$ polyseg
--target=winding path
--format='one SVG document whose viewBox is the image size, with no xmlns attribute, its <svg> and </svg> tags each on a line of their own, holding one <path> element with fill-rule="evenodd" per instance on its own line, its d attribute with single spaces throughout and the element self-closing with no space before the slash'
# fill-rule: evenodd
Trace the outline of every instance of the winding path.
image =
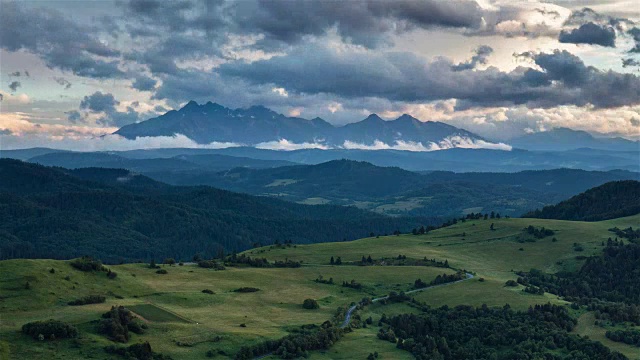
<svg viewBox="0 0 640 360">
<path fill-rule="evenodd" d="M 418 292 L 436 288 L 450 285 L 472 279 L 474 275 L 470 273 L 466 273 L 466 278 L 452 282 L 441 284 L 436 285 L 418 289 L 416 289 L 405 292 L 405 294 L 410 294 Z M 358 306 L 357 304 L 350 307 L 347 311 L 344 322 L 340 326 L 340 328 L 346 328 L 349 324 L 353 313 Z M 272 355 L 273 351 L 268 353 L 254 358 L 254 360 L 262 359 Z M 372 299 L 372 302 L 377 302 L 381 300 L 388 299 L 389 295 L 381 297 Z"/>
<path fill-rule="evenodd" d="M 418 289 L 416 289 L 405 292 L 405 294 L 410 294 L 418 292 L 436 288 L 450 285 L 472 279 L 474 275 L 470 273 L 466 273 L 466 278 L 452 282 L 441 284 L 436 285 Z M 349 325 L 353 311 L 357 308 L 357 304 L 350 307 L 347 311 L 344 322 L 341 324 L 340 328 L 345 328 Z M 381 297 L 372 299 L 372 302 L 377 302 L 381 300 L 385 300 L 389 298 L 389 295 Z"/>
</svg>

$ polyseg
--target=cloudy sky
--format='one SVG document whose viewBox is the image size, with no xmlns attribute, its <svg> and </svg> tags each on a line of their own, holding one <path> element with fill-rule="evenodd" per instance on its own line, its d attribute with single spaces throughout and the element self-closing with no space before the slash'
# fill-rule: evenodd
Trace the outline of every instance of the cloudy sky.
<svg viewBox="0 0 640 360">
<path fill-rule="evenodd" d="M 640 8 L 636 0 L 501 0 L 289 1 L 98 0 L 94 1 L 0 1 L 0 134 L 4 148 L 36 146 L 86 147 L 94 137 L 115 131 L 119 127 L 177 109 L 190 100 L 200 102 L 213 101 L 232 108 L 261 104 L 287 115 L 312 119 L 317 116 L 338 125 L 361 120 L 372 112 L 390 120 L 406 112 L 423 121 L 442 121 L 477 133 L 491 140 L 502 141 L 527 133 L 565 127 L 633 139 L 640 139 Z"/>
</svg>

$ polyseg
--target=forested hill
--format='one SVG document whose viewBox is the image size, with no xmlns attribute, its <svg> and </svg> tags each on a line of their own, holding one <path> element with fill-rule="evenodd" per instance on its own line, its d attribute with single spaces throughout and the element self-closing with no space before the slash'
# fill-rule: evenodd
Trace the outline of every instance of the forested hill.
<svg viewBox="0 0 640 360">
<path fill-rule="evenodd" d="M 29 258 L 71 258 L 89 254 L 110 262 L 169 257 L 189 260 L 196 252 L 210 257 L 221 251 L 245 250 L 256 244 L 264 245 L 279 242 L 309 243 L 335 241 L 365 237 L 371 233 L 382 234 L 440 222 L 423 218 L 392 218 L 348 207 L 300 205 L 271 198 L 251 196 L 207 187 L 177 187 L 163 184 L 125 170 L 103 169 L 66 170 L 46 167 L 14 160 L 1 159 L 0 167 L 0 259 L 24 257 Z"/>
<path fill-rule="evenodd" d="M 541 210 L 537 210 L 523 215 L 523 217 L 529 217 L 551 219 L 585 221 L 597 221 L 633 215 L 640 213 L 640 182 L 631 180 L 613 181 L 591 189 L 585 192 L 552 206 L 546 206 Z"/>
</svg>

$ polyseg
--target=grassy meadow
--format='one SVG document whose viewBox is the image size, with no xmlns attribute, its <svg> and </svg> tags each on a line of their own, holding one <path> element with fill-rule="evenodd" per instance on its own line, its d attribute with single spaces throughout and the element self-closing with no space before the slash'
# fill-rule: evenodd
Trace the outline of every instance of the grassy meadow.
<svg viewBox="0 0 640 360">
<path fill-rule="evenodd" d="M 366 296 L 381 296 L 393 291 L 409 290 L 417 278 L 427 282 L 444 273 L 453 273 L 452 269 L 421 266 L 329 266 L 330 257 L 340 257 L 343 262 L 354 262 L 370 255 L 373 259 L 392 258 L 405 254 L 409 260 L 425 258 L 448 261 L 451 267 L 476 273 L 475 279 L 414 294 L 415 298 L 433 306 L 465 304 L 499 306 L 509 303 L 513 308 L 524 309 L 535 304 L 564 302 L 550 294 L 536 295 L 524 293 L 521 287 L 504 287 L 505 281 L 516 278 L 514 271 L 535 268 L 548 272 L 577 269 L 582 263 L 581 257 L 600 253 L 602 241 L 614 235 L 607 230 L 615 225 L 621 228 L 640 224 L 640 216 L 593 223 L 532 219 L 495 219 L 467 221 L 423 235 L 382 236 L 353 241 L 284 247 L 270 246 L 245 251 L 251 257 L 265 257 L 271 261 L 288 259 L 302 262 L 301 268 L 267 268 L 229 267 L 222 271 L 201 268 L 195 265 L 163 266 L 167 274 L 158 274 L 146 264 L 127 264 L 108 267 L 119 275 L 109 280 L 103 272 L 89 273 L 74 270 L 67 261 L 47 260 L 0 260 L 0 358 L 17 359 L 117 359 L 103 351 L 103 347 L 113 343 L 95 331 L 95 321 L 113 305 L 125 305 L 147 323 L 150 329 L 143 335 L 133 335 L 129 344 L 148 340 L 154 351 L 170 355 L 175 359 L 206 359 L 207 350 L 214 350 L 219 358 L 232 357 L 240 346 L 286 335 L 292 327 L 308 324 L 319 324 L 331 318 L 339 307 L 346 307 Z M 364 358 L 375 350 L 385 359 L 404 359 L 410 354 L 396 349 L 394 345 L 377 339 L 375 326 L 351 332 L 328 351 L 311 353 L 311 359 L 341 359 Z M 21 326 L 29 321 L 59 319 L 77 326 L 81 334 L 78 339 L 40 342 L 19 333 Z M 379 319 L 380 315 L 416 311 L 405 304 L 373 304 L 362 311 L 361 316 Z M 552 229 L 556 234 L 535 241 L 522 230 L 529 225 Z M 106 303 L 69 307 L 68 302 L 88 295 L 105 295 Z M 315 310 L 306 310 L 301 305 L 305 298 L 315 298 L 321 306 Z M 364 286 L 359 290 L 339 286 L 341 282 L 355 280 Z M 581 319 L 577 333 L 588 334 L 590 319 Z M 615 349 L 627 354 L 638 349 L 615 342 Z M 251 293 L 233 292 L 241 287 L 254 287 L 261 290 Z M 335 285 L 314 282 L 320 276 L 334 279 Z M 592 337 L 609 346 L 611 342 L 596 334 Z M 203 293 L 206 288 L 214 294 Z"/>
</svg>

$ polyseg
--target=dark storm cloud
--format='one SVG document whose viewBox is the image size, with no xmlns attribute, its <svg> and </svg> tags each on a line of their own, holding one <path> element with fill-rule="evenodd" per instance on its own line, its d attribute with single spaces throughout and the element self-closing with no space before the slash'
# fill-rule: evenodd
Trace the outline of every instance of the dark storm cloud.
<svg viewBox="0 0 640 360">
<path fill-rule="evenodd" d="M 99 78 L 110 78 L 121 77 L 125 74 L 119 69 L 115 60 L 98 59 L 95 57 L 113 57 L 118 56 L 119 52 L 103 44 L 94 37 L 94 29 L 86 28 L 74 23 L 57 11 L 49 9 L 33 8 L 28 9 L 15 2 L 3 2 L 0 14 L 0 22 L 2 26 L 0 30 L 0 48 L 10 51 L 24 50 L 35 54 L 42 58 L 48 67 L 71 71 L 75 74 L 81 76 Z"/>
<path fill-rule="evenodd" d="M 225 11 L 232 15 L 233 26 L 240 32 L 249 33 L 264 34 L 266 41 L 274 40 L 289 44 L 298 42 L 306 36 L 321 36 L 333 27 L 343 39 L 356 44 L 373 47 L 388 41 L 387 35 L 404 32 L 416 28 L 444 27 L 449 28 L 475 28 L 480 26 L 482 19 L 482 11 L 475 1 L 454 0 L 448 1 L 426 0 L 371 1 L 363 0 L 341 1 L 337 2 L 316 0 L 298 1 L 279 1 L 237 2 Z"/>
<path fill-rule="evenodd" d="M 65 113 L 67 116 L 68 121 L 72 123 L 73 124 L 81 123 L 85 123 L 86 121 L 82 114 L 78 111 L 77 110 L 73 110 Z"/>
<path fill-rule="evenodd" d="M 493 48 L 486 45 L 482 45 L 475 50 L 475 54 L 469 61 L 462 63 L 456 65 L 451 68 L 456 71 L 470 70 L 476 68 L 476 66 L 480 64 L 483 65 L 487 63 L 488 56 L 493 52 Z"/>
<path fill-rule="evenodd" d="M 128 23 L 128 29 L 133 36 L 153 36 L 158 33 L 152 29 L 168 29 L 170 34 L 179 34 L 189 31 L 200 31 L 207 35 L 208 39 L 218 43 L 224 40 L 224 33 L 265 36 L 256 46 L 263 48 L 280 48 L 286 45 L 297 43 L 306 36 L 321 36 L 334 27 L 343 39 L 356 44 L 374 47 L 389 41 L 388 35 L 404 32 L 416 28 L 444 27 L 449 28 L 476 28 L 481 26 L 483 11 L 474 0 L 452 0 L 448 1 L 426 0 L 371 1 L 367 0 L 335 1 L 310 0 L 296 1 L 281 0 L 263 1 L 189 1 L 167 2 L 144 0 L 126 2 L 127 11 L 139 21 Z"/>
<path fill-rule="evenodd" d="M 71 88 L 72 84 L 67 80 L 65 78 L 59 77 L 53 77 L 54 81 L 65 88 L 66 89 L 67 89 Z"/>
<path fill-rule="evenodd" d="M 594 23 L 603 26 L 611 26 L 621 31 L 623 30 L 625 25 L 632 25 L 635 23 L 629 19 L 614 17 L 608 15 L 599 13 L 590 8 L 586 7 L 580 10 L 574 11 L 565 22 L 565 25 L 570 26 L 578 26 L 590 23 Z"/>
<path fill-rule="evenodd" d="M 21 87 L 21 83 L 18 81 L 12 81 L 9 85 L 9 87 L 13 93 L 14 92 L 17 91 L 18 88 Z"/>
<path fill-rule="evenodd" d="M 623 59 L 622 60 L 622 66 L 625 67 L 640 67 L 640 61 L 630 58 L 625 58 Z"/>
<path fill-rule="evenodd" d="M 97 119 L 97 123 L 101 125 L 110 126 L 115 126 L 119 127 L 136 122 L 143 119 L 141 114 L 135 111 L 133 107 L 129 106 L 124 112 L 120 112 L 115 108 L 121 103 L 116 100 L 114 96 L 110 93 L 104 94 L 100 92 L 96 92 L 91 95 L 84 97 L 80 104 L 79 109 L 98 114 L 102 113 L 105 115 Z M 68 115 L 68 121 L 75 122 L 85 118 L 80 115 L 78 111 L 71 111 L 67 113 Z"/>
<path fill-rule="evenodd" d="M 608 47 L 615 47 L 615 43 L 616 35 L 615 30 L 611 27 L 597 25 L 597 24 L 591 22 L 569 31 L 563 30 L 560 34 L 558 40 L 562 43 L 584 44 L 597 45 Z"/>
<path fill-rule="evenodd" d="M 88 110 L 94 112 L 104 112 L 108 113 L 116 111 L 115 108 L 119 103 L 111 93 L 104 94 L 98 91 L 89 96 L 85 96 L 83 100 L 81 101 L 80 106 L 81 109 Z"/>
<path fill-rule="evenodd" d="M 561 105 L 575 105 L 580 106 L 591 104 L 599 108 L 615 107 L 640 103 L 640 78 L 630 74 L 622 74 L 611 71 L 605 72 L 587 66 L 577 57 L 565 51 L 556 51 L 552 53 L 533 53 L 527 54 L 542 70 L 519 67 L 511 72 L 504 72 L 492 67 L 485 70 L 455 71 L 456 65 L 444 57 L 430 62 L 410 53 L 338 53 L 330 48 L 313 45 L 296 50 L 290 54 L 248 64 L 240 62 L 228 63 L 220 66 L 219 71 L 222 76 L 235 77 L 253 85 L 272 84 L 292 92 L 311 94 L 325 93 L 347 98 L 379 97 L 395 101 L 418 102 L 455 98 L 472 104 L 488 106 L 503 106 L 523 104 L 532 107 L 551 107 Z"/>
<path fill-rule="evenodd" d="M 135 80 L 132 85 L 132 88 L 142 91 L 148 91 L 153 90 L 157 82 L 156 80 L 146 76 L 139 76 L 135 78 Z"/>
</svg>

